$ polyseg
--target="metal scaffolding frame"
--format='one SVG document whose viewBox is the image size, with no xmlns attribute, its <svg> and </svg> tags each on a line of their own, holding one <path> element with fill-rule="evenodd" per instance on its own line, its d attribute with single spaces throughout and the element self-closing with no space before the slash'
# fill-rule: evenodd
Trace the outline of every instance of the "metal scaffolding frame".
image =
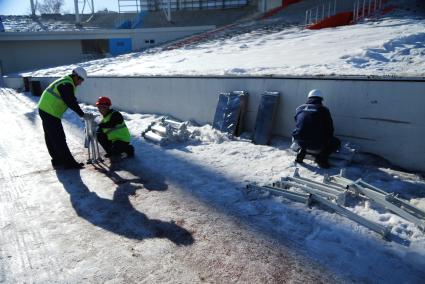
<svg viewBox="0 0 425 284">
<path fill-rule="evenodd" d="M 386 226 L 365 218 L 350 210 L 345 206 L 345 202 L 347 194 L 354 196 L 360 196 L 374 202 L 379 205 L 388 210 L 414 224 L 423 232 L 425 232 L 425 212 L 411 204 L 409 201 L 402 199 L 396 195 L 387 192 L 367 183 L 361 179 L 355 181 L 345 178 L 343 169 L 339 175 L 329 176 L 324 176 L 323 182 L 319 182 L 300 176 L 297 167 L 293 176 L 283 177 L 281 180 L 270 185 L 261 186 L 253 184 L 247 185 L 247 189 L 260 190 L 266 190 L 273 194 L 281 195 L 290 200 L 303 203 L 309 206 L 315 203 L 318 203 L 332 209 L 337 213 L 350 219 L 372 230 L 388 239 L 391 234 L 391 226 Z"/>
</svg>

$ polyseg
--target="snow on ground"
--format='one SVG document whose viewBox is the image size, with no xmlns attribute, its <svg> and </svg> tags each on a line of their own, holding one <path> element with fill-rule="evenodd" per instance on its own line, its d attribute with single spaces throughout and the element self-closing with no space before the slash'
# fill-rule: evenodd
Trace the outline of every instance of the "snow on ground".
<svg viewBox="0 0 425 284">
<path fill-rule="evenodd" d="M 275 139 L 270 147 L 255 145 L 244 139 L 233 140 L 207 126 L 191 127 L 200 135 L 185 143 L 170 144 L 164 147 L 145 141 L 140 134 L 152 122 L 161 119 L 158 115 L 124 113 L 138 157 L 121 164 L 124 171 L 118 170 L 109 178 L 87 167 L 81 171 L 60 171 L 56 173 L 51 169 L 36 108 L 37 98 L 27 93 L 17 93 L 9 89 L 1 89 L 0 113 L 5 125 L 18 125 L 6 128 L 7 134 L 0 144 L 0 186 L 7 191 L 1 202 L 3 219 L 2 257 L 0 261 L 6 274 L 0 279 L 35 282 L 51 279 L 40 272 L 62 266 L 61 278 L 64 282 L 125 280 L 125 273 L 113 269 L 111 261 L 128 273 L 127 281 L 182 282 L 251 282 L 301 282 L 305 283 L 330 282 L 420 283 L 425 275 L 425 235 L 412 224 L 368 202 L 350 202 L 351 210 L 381 224 L 393 226 L 391 241 L 384 240 L 377 234 L 345 218 L 319 207 L 310 208 L 263 192 L 245 191 L 246 184 L 254 182 L 265 185 L 295 171 L 294 156 L 288 149 L 289 141 L 282 138 Z M 425 181 L 421 175 L 374 165 L 364 157 L 359 159 L 361 163 L 347 166 L 347 176 L 353 179 L 361 178 L 386 191 L 398 193 L 420 208 L 425 209 Z M 83 146 L 83 122 L 68 110 L 63 119 L 71 150 L 80 161 L 87 159 Z M 308 160 L 300 169 L 301 175 L 319 180 L 324 173 L 337 174 L 339 169 L 321 170 Z M 12 244 L 28 254 L 20 267 L 12 249 Z M 49 245 L 36 238 L 25 235 L 28 231 L 42 235 Z M 24 234 L 24 240 L 8 238 L 8 232 Z M 124 184 L 113 184 L 114 177 L 124 176 L 127 180 Z M 130 258 L 125 254 L 129 248 L 139 259 Z M 85 111 L 95 112 L 94 106 L 84 106 Z M 134 222 L 140 218 L 146 221 L 142 225 Z M 163 228 L 153 235 L 151 228 Z M 174 206 L 164 209 L 164 201 Z M 156 234 L 166 235 L 156 241 Z M 33 262 L 29 267 L 25 267 L 25 261 Z M 25 217 L 31 218 L 30 223 L 24 223 Z M 184 237 L 189 231 L 193 236 Z M 280 271 L 270 271 L 271 267 Z M 7 110 L 13 110 L 12 116 Z"/>
<path fill-rule="evenodd" d="M 285 27 L 271 32 L 267 29 L 253 29 L 242 34 L 228 35 L 173 50 L 164 50 L 160 48 L 82 63 L 81 66 L 87 68 L 90 76 L 139 76 L 162 75 L 235 75 L 239 76 L 256 75 L 276 76 L 291 75 L 356 75 L 379 76 L 406 76 L 423 77 L 425 73 L 425 24 L 424 17 L 416 16 L 408 16 L 404 13 L 395 14 L 376 20 L 368 20 L 359 24 L 329 29 L 309 30 L 298 27 Z M 67 74 L 71 66 L 66 65 L 22 74 L 28 76 L 55 76 Z M 273 28 L 273 22 L 269 25 Z"/>
<path fill-rule="evenodd" d="M 197 138 L 187 142 L 163 147 L 144 141 L 139 134 L 152 122 L 160 119 L 159 115 L 123 113 L 132 134 L 137 157 L 121 164 L 124 170 L 115 170 L 108 177 L 88 167 L 79 172 L 56 172 L 51 169 L 36 108 L 36 97 L 1 88 L 0 115 L 5 126 L 0 144 L 0 186 L 6 193 L 0 198 L 1 229 L 0 279 L 6 282 L 82 282 L 215 282 L 276 282 L 318 283 L 323 282 L 421 283 L 425 274 L 425 235 L 412 224 L 366 201 L 350 202 L 350 210 L 386 226 L 392 226 L 390 241 L 383 240 L 379 235 L 345 218 L 319 207 L 310 208 L 264 192 L 248 191 L 244 187 L 249 183 L 270 183 L 295 172 L 294 156 L 289 149 L 289 140 L 275 138 L 271 146 L 254 145 L 245 139 L 230 139 L 207 125 L 194 128 L 199 134 Z M 425 64 L 425 22 L 423 18 L 405 17 L 389 17 L 374 21 L 367 21 L 358 25 L 313 31 L 292 27 L 271 32 L 260 29 L 168 51 L 159 49 L 82 63 L 91 76 L 188 75 L 365 75 L 424 76 Z M 386 191 L 398 194 L 425 210 L 425 181 L 422 175 L 393 169 L 366 156 L 357 156 L 357 163 L 346 167 L 348 178 L 360 178 Z M 87 159 L 83 143 L 83 123 L 69 111 L 64 117 L 65 130 L 71 150 L 80 161 Z M 324 173 L 337 174 L 340 168 L 320 169 L 308 160 L 299 170 L 302 175 L 319 181 Z M 21 74 L 35 76 L 56 76 L 68 74 L 72 66 L 62 66 Z M 124 184 L 116 183 L 119 176 L 126 178 Z M 97 111 L 91 106 L 84 106 L 86 111 Z"/>
</svg>

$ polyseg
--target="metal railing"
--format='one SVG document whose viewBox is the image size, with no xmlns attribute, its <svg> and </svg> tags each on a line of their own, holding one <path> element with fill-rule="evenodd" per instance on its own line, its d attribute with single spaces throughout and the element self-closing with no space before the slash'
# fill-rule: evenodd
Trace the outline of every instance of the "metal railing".
<svg viewBox="0 0 425 284">
<path fill-rule="evenodd" d="M 139 0 L 118 0 L 118 7 L 119 13 L 138 13 L 141 9 L 141 4 Z"/>
<path fill-rule="evenodd" d="M 362 19 L 363 19 L 368 16 L 375 14 L 381 10 L 382 8 L 382 0 L 356 0 L 354 1 L 353 14 L 353 22 L 357 22 Z"/>
<path fill-rule="evenodd" d="M 314 24 L 319 22 L 326 18 L 327 18 L 336 14 L 337 6 L 337 0 L 333 0 L 333 1 L 328 2 L 309 9 L 306 11 L 305 24 L 306 26 Z"/>
<path fill-rule="evenodd" d="M 221 1 L 213 0 L 118 0 L 119 12 L 120 15 L 115 22 L 116 27 L 126 22 L 133 23 L 136 19 L 139 13 L 143 11 L 163 11 L 168 21 L 171 21 L 171 11 L 188 10 L 200 10 L 227 9 L 243 7 L 249 4 L 249 0 L 219 0 Z M 135 16 L 128 16 L 129 14 L 133 15 Z M 123 16 L 125 12 L 127 15 Z"/>
<path fill-rule="evenodd" d="M 325 19 L 335 15 L 342 12 L 353 11 L 353 22 L 356 22 L 366 17 L 378 13 L 382 8 L 382 0 L 330 0 L 330 1 L 322 3 L 305 11 L 305 26 L 313 25 L 324 20 Z"/>
</svg>

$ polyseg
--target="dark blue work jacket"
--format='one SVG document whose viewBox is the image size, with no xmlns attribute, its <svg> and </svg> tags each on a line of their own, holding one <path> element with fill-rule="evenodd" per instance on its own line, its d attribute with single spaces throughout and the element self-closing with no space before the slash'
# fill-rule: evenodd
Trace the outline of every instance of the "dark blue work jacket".
<svg viewBox="0 0 425 284">
<path fill-rule="evenodd" d="M 320 99 L 310 99 L 307 103 L 300 106 L 296 110 L 295 118 L 296 126 L 292 134 L 294 138 L 301 147 L 312 149 L 320 149 L 332 140 L 334 130 L 331 115 L 328 109 L 322 105 Z"/>
</svg>

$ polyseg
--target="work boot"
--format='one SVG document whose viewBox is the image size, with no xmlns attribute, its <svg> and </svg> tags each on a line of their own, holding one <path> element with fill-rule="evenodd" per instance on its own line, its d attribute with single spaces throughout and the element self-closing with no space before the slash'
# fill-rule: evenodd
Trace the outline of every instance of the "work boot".
<svg viewBox="0 0 425 284">
<path fill-rule="evenodd" d="M 303 163 L 303 159 L 305 158 L 306 154 L 306 150 L 302 148 L 301 147 L 298 151 L 298 153 L 296 157 L 295 162 L 299 163 Z"/>
</svg>

